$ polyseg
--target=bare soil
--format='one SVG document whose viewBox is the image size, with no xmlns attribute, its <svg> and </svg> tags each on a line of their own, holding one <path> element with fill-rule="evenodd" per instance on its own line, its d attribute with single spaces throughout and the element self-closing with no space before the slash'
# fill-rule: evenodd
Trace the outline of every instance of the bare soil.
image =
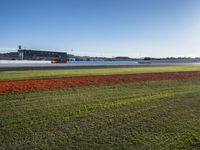
<svg viewBox="0 0 200 150">
<path fill-rule="evenodd" d="M 196 71 L 197 72 L 182 72 L 162 73 L 155 73 L 139 74 L 119 75 L 110 75 L 94 76 L 74 77 L 59 78 L 47 79 L 34 79 L 28 80 L 8 81 L 4 81 L 0 82 L 0 94 L 1 94 L 24 93 L 36 91 L 41 91 L 59 89 L 65 89 L 83 87 L 91 86 L 108 85 L 120 83 L 124 83 L 141 82 L 147 81 L 168 80 L 183 80 L 196 78 L 200 78 L 200 72 Z"/>
</svg>

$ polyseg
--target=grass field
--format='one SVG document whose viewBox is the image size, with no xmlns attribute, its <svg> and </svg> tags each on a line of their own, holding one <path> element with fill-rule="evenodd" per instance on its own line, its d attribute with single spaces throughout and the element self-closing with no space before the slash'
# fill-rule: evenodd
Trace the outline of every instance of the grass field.
<svg viewBox="0 0 200 150">
<path fill-rule="evenodd" d="M 36 71 L 20 71 L 4 72 L 0 72 L 0 81 L 9 80 L 16 80 L 29 79 L 46 78 L 65 77 L 79 76 L 83 76 L 102 75 L 123 74 L 132 74 L 147 73 L 166 72 L 174 72 L 179 71 L 177 72 L 188 71 L 200 71 L 200 66 L 173 66 L 169 67 L 155 67 L 127 68 L 100 69 L 89 69 L 69 70 L 56 70 Z"/>
<path fill-rule="evenodd" d="M 67 90 L 60 90 L 19 94 L 0 95 L 0 149 L 113 149 L 200 149 L 200 78 L 195 80 L 175 81 L 157 81 L 133 84 L 118 84 L 110 86 L 105 86 L 82 88 Z M 4 73 L 9 76 L 4 76 L 0 80 L 13 79 L 21 79 L 25 77 L 29 78 L 36 77 L 38 70 L 33 75 L 28 72 L 24 75 L 21 73 Z M 127 69 L 114 69 L 115 73 L 128 73 L 133 72 L 135 73 L 156 71 L 152 69 Z M 81 75 L 85 74 L 89 75 L 94 74 L 106 74 L 113 73 L 108 70 L 95 70 L 94 72 L 90 71 L 86 71 Z M 74 73 L 69 71 L 63 72 L 59 71 L 57 72 L 50 72 L 56 76 L 59 75 L 63 76 L 72 75 L 80 75 L 79 71 Z M 47 76 L 46 71 L 43 75 L 41 70 L 38 77 Z M 177 70 L 182 71 L 190 70 L 182 67 Z M 176 68 L 169 67 L 166 71 L 171 71 Z M 200 67 L 194 67 L 190 69 L 198 70 Z M 165 71 L 160 68 L 159 71 Z"/>
</svg>

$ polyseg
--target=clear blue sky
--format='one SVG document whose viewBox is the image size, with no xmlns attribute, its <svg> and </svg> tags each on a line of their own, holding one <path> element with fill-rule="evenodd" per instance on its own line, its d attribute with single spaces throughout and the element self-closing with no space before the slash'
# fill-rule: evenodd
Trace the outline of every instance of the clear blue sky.
<svg viewBox="0 0 200 150">
<path fill-rule="evenodd" d="M 200 56 L 200 0 L 0 0 L 0 52 L 7 50 L 16 49 L 19 44 L 27 48 L 51 50 L 59 50 L 81 55 L 102 56 L 119 56 L 142 57 L 147 56 L 156 57 L 179 56 L 190 56 L 195 57 Z M 73 53 L 70 49 L 74 49 Z"/>
</svg>

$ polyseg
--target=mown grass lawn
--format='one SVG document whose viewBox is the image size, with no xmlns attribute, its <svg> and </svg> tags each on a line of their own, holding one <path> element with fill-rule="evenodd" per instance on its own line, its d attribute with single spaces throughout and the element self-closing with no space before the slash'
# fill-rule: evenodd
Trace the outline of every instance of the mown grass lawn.
<svg viewBox="0 0 200 150">
<path fill-rule="evenodd" d="M 0 72 L 0 81 L 9 80 L 19 80 L 28 79 L 47 78 L 65 77 L 80 76 L 85 76 L 104 75 L 123 74 L 130 74 L 149 73 L 169 72 L 174 72 L 193 71 L 200 71 L 200 66 L 171 66 L 169 67 L 149 67 L 129 68 L 117 68 L 97 69 L 87 69 L 67 70 L 47 70 L 43 71 L 39 70 L 29 71 L 16 71 L 4 72 Z"/>
<path fill-rule="evenodd" d="M 158 81 L 133 84 L 121 84 L 109 86 L 92 87 L 66 90 L 60 90 L 22 94 L 0 95 L 0 149 L 92 149 L 181 149 L 200 149 L 200 79 L 195 80 L 175 81 Z"/>
</svg>

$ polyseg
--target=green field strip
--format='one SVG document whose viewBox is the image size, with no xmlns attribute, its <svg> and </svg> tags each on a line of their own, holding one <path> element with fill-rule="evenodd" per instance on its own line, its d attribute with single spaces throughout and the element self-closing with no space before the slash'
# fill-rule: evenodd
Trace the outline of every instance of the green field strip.
<svg viewBox="0 0 200 150">
<path fill-rule="evenodd" d="M 151 67 L 131 68 L 119 68 L 99 69 L 87 69 L 67 70 L 55 70 L 35 71 L 20 71 L 4 72 L 0 72 L 0 81 L 13 80 L 36 79 L 45 78 L 57 78 L 66 77 L 83 76 L 87 76 L 104 75 L 123 74 L 131 74 L 150 73 L 170 72 L 176 72 L 195 71 L 200 71 L 200 66 L 171 66 L 169 67 Z"/>
<path fill-rule="evenodd" d="M 29 112 L 30 113 L 25 112 L 28 114 L 32 116 L 32 118 L 26 118 L 20 117 L 25 114 L 21 112 L 17 113 L 19 114 L 17 122 L 13 122 L 13 121 L 14 120 L 10 119 L 11 122 L 6 122 L 9 124 L 14 124 L 18 122 L 29 122 L 29 120 L 42 120 L 42 118 L 50 116 L 57 119 L 61 116 L 63 116 L 63 118 L 59 118 L 66 121 L 75 118 L 87 116 L 92 114 L 98 111 L 112 109 L 116 109 L 121 107 L 125 107 L 133 104 L 140 104 L 154 101 L 162 99 L 171 98 L 178 96 L 184 95 L 184 94 L 200 92 L 200 84 L 199 86 L 187 87 L 189 86 L 181 87 L 179 90 L 176 86 L 176 89 L 168 90 L 161 90 L 158 92 L 153 92 L 145 94 L 141 94 L 136 96 L 130 96 L 114 98 L 106 100 L 104 100 L 93 102 L 88 102 L 85 104 L 77 104 L 74 106 L 63 105 L 62 103 L 58 105 L 53 104 L 50 108 L 48 105 L 43 110 L 42 108 L 38 106 L 30 105 Z M 29 107 L 23 107 L 21 104 L 19 108 L 16 104 L 15 106 L 16 110 L 21 109 L 26 109 Z M 49 122 L 39 122 L 43 124 L 45 124 L 43 123 L 49 124 Z M 187 91 L 182 91 L 181 89 L 187 89 Z M 28 105 L 31 103 L 24 103 L 24 105 Z M 9 116 L 6 116 L 7 121 Z M 3 112 L 6 109 L 2 109 Z M 15 111 L 15 115 L 17 116 L 17 114 Z M 39 113 L 42 115 L 38 116 Z M 38 113 L 37 110 L 40 110 Z M 39 107 L 36 109 L 34 108 Z M 1 125 L 4 126 L 4 124 Z M 23 120 L 26 119 L 28 120 Z"/>
</svg>

